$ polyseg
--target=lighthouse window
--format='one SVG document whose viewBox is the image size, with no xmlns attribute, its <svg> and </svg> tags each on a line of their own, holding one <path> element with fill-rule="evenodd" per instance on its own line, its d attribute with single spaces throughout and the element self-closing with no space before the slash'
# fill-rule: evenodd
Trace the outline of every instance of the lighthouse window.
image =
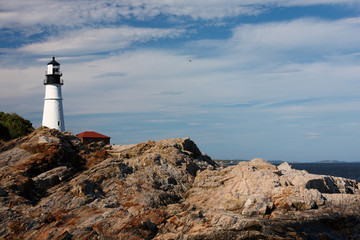
<svg viewBox="0 0 360 240">
<path fill-rule="evenodd" d="M 58 126 L 60 126 L 60 121 L 58 121 Z"/>
</svg>

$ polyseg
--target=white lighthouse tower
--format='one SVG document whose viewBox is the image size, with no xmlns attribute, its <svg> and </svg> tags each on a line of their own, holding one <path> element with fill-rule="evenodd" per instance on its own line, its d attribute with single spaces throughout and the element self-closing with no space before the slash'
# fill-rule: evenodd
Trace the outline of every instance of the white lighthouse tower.
<svg viewBox="0 0 360 240">
<path fill-rule="evenodd" d="M 52 129 L 56 129 L 60 131 L 65 131 L 65 125 L 63 111 L 61 86 L 63 85 L 63 79 L 61 79 L 62 74 L 60 70 L 60 64 L 56 61 L 54 56 L 52 61 L 47 64 L 46 78 L 44 81 L 45 89 L 44 108 L 43 113 L 42 126 L 44 126 Z"/>
</svg>

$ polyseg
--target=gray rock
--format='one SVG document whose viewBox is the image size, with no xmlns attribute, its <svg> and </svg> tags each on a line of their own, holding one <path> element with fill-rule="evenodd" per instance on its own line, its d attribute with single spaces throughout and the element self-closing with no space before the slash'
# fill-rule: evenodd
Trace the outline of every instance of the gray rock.
<svg viewBox="0 0 360 240">
<path fill-rule="evenodd" d="M 272 210 L 274 205 L 273 204 L 265 195 L 261 194 L 253 194 L 248 197 L 244 205 L 242 212 L 243 215 L 251 216 L 258 215 L 265 215 L 266 213 L 270 213 Z"/>
<path fill-rule="evenodd" d="M 0 237 L 8 239 L 171 239 L 316 239 L 326 238 L 343 239 L 356 239 L 360 225 L 359 192 L 357 181 L 329 176 L 315 175 L 293 169 L 288 165 L 282 164 L 278 168 L 262 159 L 255 159 L 249 162 L 241 162 L 235 166 L 223 168 L 218 166 L 211 158 L 202 153 L 189 138 L 168 139 L 155 142 L 151 141 L 134 145 L 106 148 L 99 146 L 91 148 L 84 146 L 72 134 L 45 129 L 36 131 L 23 139 L 19 139 L 6 146 L 0 154 Z"/>
<path fill-rule="evenodd" d="M 65 166 L 59 166 L 61 167 L 54 168 L 50 170 L 40 174 L 32 179 L 36 184 L 40 185 L 44 188 L 48 188 L 53 186 L 62 181 L 70 176 L 70 170 Z"/>
</svg>

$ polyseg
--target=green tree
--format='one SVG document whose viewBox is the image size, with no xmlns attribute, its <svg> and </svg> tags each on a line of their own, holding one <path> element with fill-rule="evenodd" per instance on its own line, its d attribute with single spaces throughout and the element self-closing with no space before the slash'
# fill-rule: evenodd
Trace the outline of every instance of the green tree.
<svg viewBox="0 0 360 240">
<path fill-rule="evenodd" d="M 32 132 L 34 129 L 31 122 L 21 117 L 15 113 L 11 114 L 2 112 L 0 112 L 0 140 L 8 141 L 9 140 L 24 136 Z"/>
</svg>

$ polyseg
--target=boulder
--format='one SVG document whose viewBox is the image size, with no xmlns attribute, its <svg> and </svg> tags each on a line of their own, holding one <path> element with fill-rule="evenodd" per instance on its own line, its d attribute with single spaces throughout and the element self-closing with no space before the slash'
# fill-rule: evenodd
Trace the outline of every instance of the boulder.
<svg viewBox="0 0 360 240">
<path fill-rule="evenodd" d="M 70 176 L 70 170 L 65 166 L 59 166 L 61 167 L 56 167 L 52 169 L 40 174 L 33 178 L 31 179 L 36 183 L 34 184 L 39 185 L 43 187 L 43 188 L 47 188 L 51 187 L 64 180 Z"/>
<path fill-rule="evenodd" d="M 260 215 L 265 215 L 266 213 L 270 213 L 273 209 L 274 205 L 265 194 L 251 194 L 247 199 L 245 203 L 242 211 L 241 214 L 249 216 Z"/>
<path fill-rule="evenodd" d="M 323 175 L 310 174 L 304 170 L 300 170 L 292 169 L 290 165 L 285 162 L 277 167 L 282 174 L 286 175 L 291 184 L 295 186 L 302 186 L 308 189 L 315 189 L 322 193 L 359 193 L 359 189 L 358 184 L 356 180 L 347 179 L 338 177 Z"/>
</svg>

